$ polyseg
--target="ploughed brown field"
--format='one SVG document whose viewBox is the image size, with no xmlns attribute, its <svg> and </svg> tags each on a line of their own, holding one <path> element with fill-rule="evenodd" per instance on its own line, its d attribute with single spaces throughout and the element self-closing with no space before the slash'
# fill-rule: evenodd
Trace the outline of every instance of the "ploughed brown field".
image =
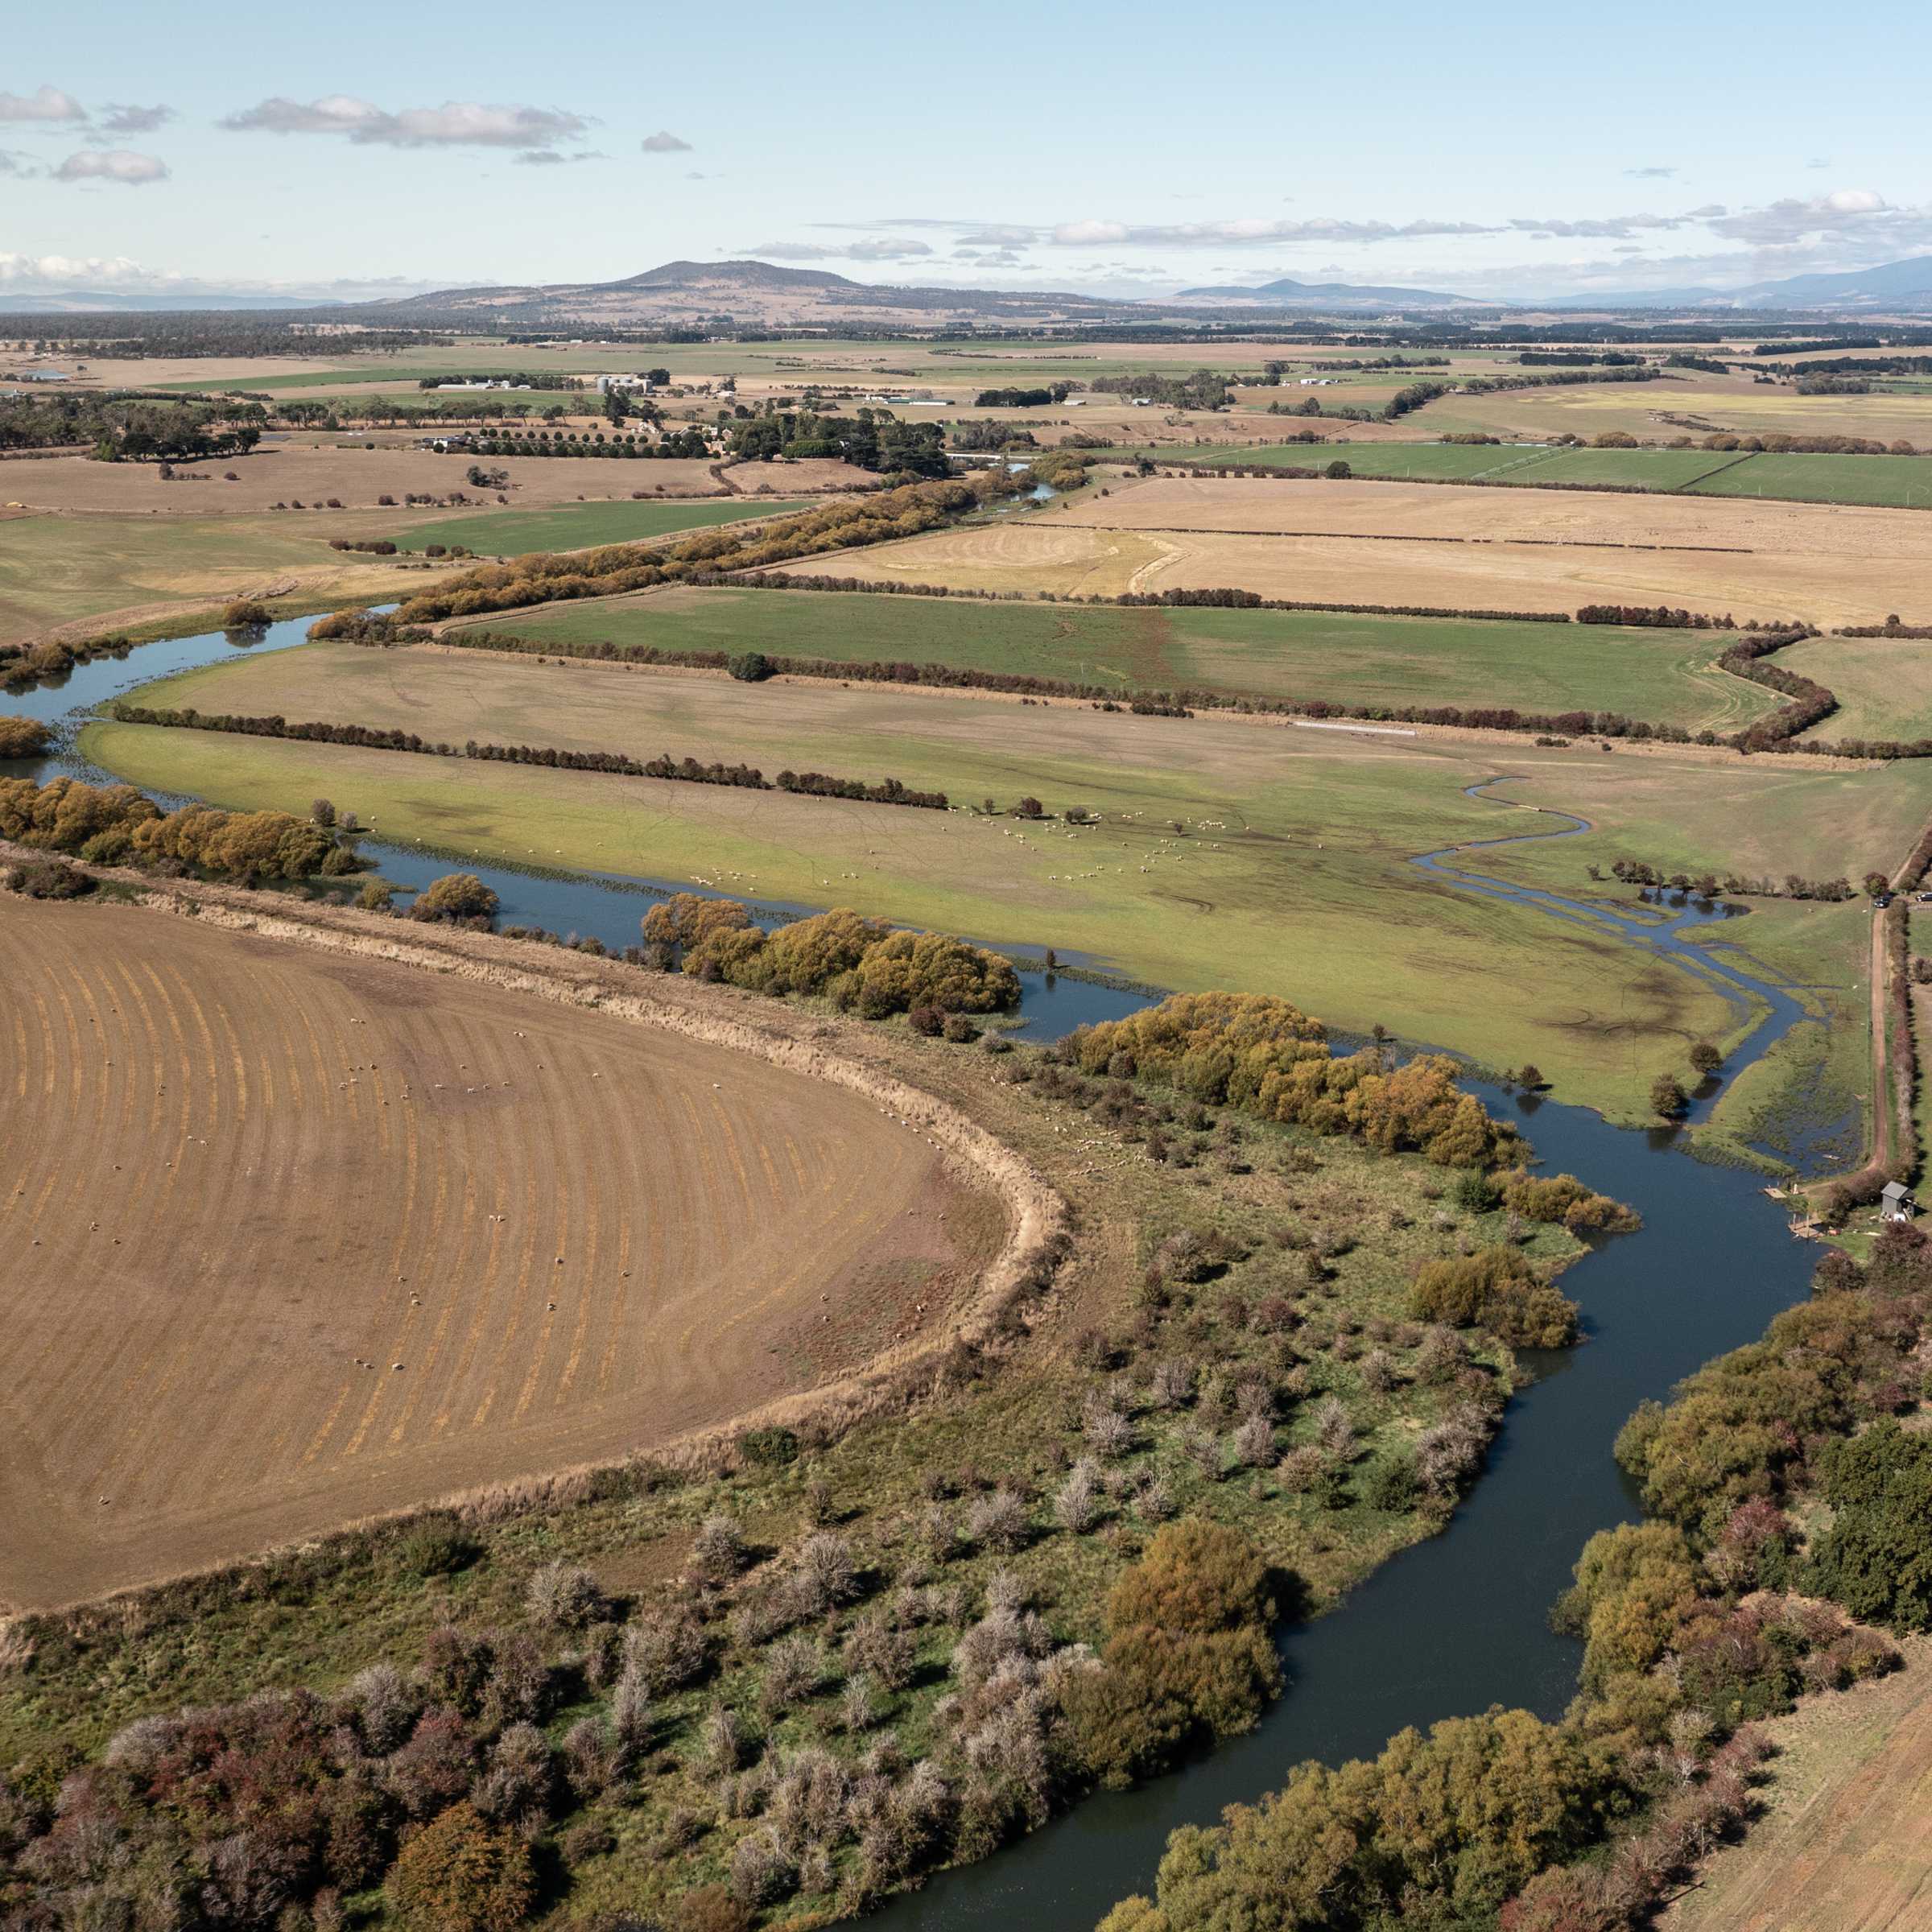
<svg viewBox="0 0 1932 1932">
<path fill-rule="evenodd" d="M 857 1094 L 678 1034 L 380 960 L 338 956 L 118 905 L 49 906 L 8 898 L 0 910 L 0 1270 L 1 1608 L 54 1604 L 241 1554 L 385 1509 L 645 1448 L 834 1379 L 960 1303 L 1005 1231 L 992 1198 L 951 1178 L 929 1141 Z"/>
<path fill-rule="evenodd" d="M 1841 625 L 1932 609 L 1932 518 L 1905 510 L 1583 492 L 1493 489 L 1380 481 L 1179 478 L 1120 484 L 1035 517 L 937 530 L 869 550 L 791 565 L 796 572 L 946 584 L 952 588 L 1085 595 L 1234 586 L 1274 598 L 1470 609 L 1573 610 L 1584 603 L 1666 604 L 1713 614 Z"/>
</svg>

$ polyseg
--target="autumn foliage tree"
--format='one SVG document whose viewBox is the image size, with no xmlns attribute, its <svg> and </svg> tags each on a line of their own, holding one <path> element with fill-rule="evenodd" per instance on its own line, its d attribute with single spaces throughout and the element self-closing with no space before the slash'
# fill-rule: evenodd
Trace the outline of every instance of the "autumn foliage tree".
<svg viewBox="0 0 1932 1932">
<path fill-rule="evenodd" d="M 1108 1637 L 1098 1670 L 1071 1677 L 1063 1698 L 1086 1762 L 1103 1782 L 1123 1786 L 1165 1768 L 1191 1740 L 1245 1732 L 1281 1685 L 1270 1630 L 1278 1611 L 1268 1562 L 1238 1531 L 1193 1517 L 1161 1527 L 1141 1560 L 1122 1574 L 1109 1596 L 1107 1612 Z"/>
<path fill-rule="evenodd" d="M 1515 1248 L 1493 1245 L 1472 1255 L 1426 1262 L 1418 1269 L 1411 1288 L 1410 1313 L 1418 1319 L 1459 1327 L 1481 1326 L 1514 1346 L 1548 1348 L 1565 1347 L 1575 1339 L 1577 1306 L 1538 1274 Z"/>
<path fill-rule="evenodd" d="M 521 1839 L 506 1827 L 491 1825 L 467 1802 L 445 1810 L 404 1846 L 390 1873 L 387 1889 L 402 1924 L 416 1932 L 510 1932 L 526 1923 L 535 1894 L 529 1853 Z"/>
</svg>

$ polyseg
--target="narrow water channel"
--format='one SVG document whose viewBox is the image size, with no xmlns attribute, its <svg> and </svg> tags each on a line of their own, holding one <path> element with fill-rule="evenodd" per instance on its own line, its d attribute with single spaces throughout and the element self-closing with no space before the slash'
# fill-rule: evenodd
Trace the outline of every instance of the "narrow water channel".
<svg viewBox="0 0 1932 1932">
<path fill-rule="evenodd" d="M 1817 1250 L 1793 1238 L 1757 1176 L 1687 1158 L 1673 1134 L 1616 1129 L 1591 1113 L 1470 1083 L 1496 1114 L 1521 1121 L 1550 1172 L 1571 1171 L 1638 1208 L 1643 1230 L 1606 1242 L 1563 1277 L 1583 1311 L 1583 1342 L 1573 1352 L 1528 1358 L 1538 1379 L 1510 1404 L 1485 1473 L 1447 1532 L 1386 1563 L 1335 1613 L 1282 1634 L 1287 1690 L 1254 1732 L 1168 1777 L 1131 1794 L 1101 1794 L 1025 1841 L 889 1905 L 875 1921 L 897 1932 L 1089 1926 L 1126 1893 L 1149 1889 L 1170 1831 L 1275 1790 L 1297 1761 L 1373 1754 L 1399 1729 L 1505 1703 L 1554 1718 L 1574 1695 L 1579 1647 L 1550 1631 L 1546 1613 L 1590 1534 L 1641 1513 L 1610 1452 L 1614 1435 L 1631 1410 L 1718 1353 L 1756 1338 L 1776 1313 L 1803 1298 Z M 1558 919 L 1582 919 L 1726 983 L 1742 1008 L 1765 1014 L 1724 1071 L 1732 1076 L 1800 1016 L 1788 991 L 1691 948 L 1689 935 L 1712 916 L 1690 906 L 1670 919 L 1625 915 L 1476 873 L 1468 843 L 1418 858 L 1460 890 L 1504 894 Z M 506 917 L 630 943 L 649 881 L 547 877 L 473 865 L 503 896 Z M 78 713 L 153 676 L 215 660 L 233 648 L 217 634 L 78 669 L 64 686 L 0 702 L 63 726 L 68 743 L 46 766 L 97 778 L 72 759 L 71 732 Z M 1134 995 L 1062 979 L 1047 1000 L 1073 995 L 1067 1008 L 1042 1011 L 1036 1038 L 1063 1030 L 1071 1012 L 1104 993 L 1116 1012 L 1138 1003 Z M 419 884 L 447 862 L 407 848 L 370 844 L 386 877 Z M 1531 836 L 1572 836 L 1584 823 L 1558 814 Z M 258 650 L 300 642 L 299 623 L 276 626 Z"/>
</svg>

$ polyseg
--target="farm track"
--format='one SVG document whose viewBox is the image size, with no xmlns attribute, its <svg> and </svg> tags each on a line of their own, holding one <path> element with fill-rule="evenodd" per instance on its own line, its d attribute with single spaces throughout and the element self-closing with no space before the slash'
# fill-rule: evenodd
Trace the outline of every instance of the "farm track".
<svg viewBox="0 0 1932 1932">
<path fill-rule="evenodd" d="M 0 923 L 1 1235 L 16 1261 L 0 1288 L 11 1342 L 0 1384 L 10 1451 L 0 1472 L 0 1509 L 15 1533 L 0 1556 L 0 1602 L 52 1604 L 225 1559 L 368 1515 L 669 1444 L 754 1412 L 866 1401 L 878 1375 L 943 1347 L 1013 1279 L 1060 1211 L 1031 1170 L 955 1111 L 845 1052 L 843 1034 L 778 1008 L 678 985 L 645 997 L 634 978 L 542 948 L 301 906 L 270 911 L 248 895 L 191 886 L 150 894 L 151 908 L 7 902 Z"/>
</svg>

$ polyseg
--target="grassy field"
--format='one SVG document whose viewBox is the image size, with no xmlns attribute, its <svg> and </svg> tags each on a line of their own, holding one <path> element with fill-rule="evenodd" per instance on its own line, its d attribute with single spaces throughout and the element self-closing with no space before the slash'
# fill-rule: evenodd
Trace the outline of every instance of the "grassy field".
<svg viewBox="0 0 1932 1932">
<path fill-rule="evenodd" d="M 1350 1028 L 1381 1023 L 1500 1067 L 1534 1059 L 1566 1096 L 1630 1115 L 1657 1071 L 1678 1064 L 1692 1039 L 1733 1034 L 1744 1016 L 1690 974 L 1639 956 L 1604 932 L 1456 890 L 1406 863 L 1414 852 L 1517 831 L 1505 806 L 1464 796 L 1463 787 L 1496 776 L 1498 754 L 1483 747 L 1208 720 L 1186 723 L 857 688 L 767 686 L 458 654 L 317 647 L 191 675 L 157 691 L 159 702 L 417 729 L 432 718 L 452 737 L 702 756 L 879 777 L 1008 805 L 1023 793 L 1104 815 L 1092 830 L 780 795 L 112 724 L 89 728 L 87 753 L 124 777 L 238 806 L 301 806 L 320 792 L 356 808 L 381 833 L 484 857 L 661 877 L 810 904 L 837 903 L 997 942 L 1047 943 L 1100 956 L 1158 985 L 1279 992 Z M 1509 749 L 1510 795 L 1532 794 L 1596 821 L 1601 844 L 1719 869 L 1836 870 L 1897 860 L 1926 815 L 1928 788 L 1909 768 L 1847 774 L 1669 755 Z M 1572 889 L 1582 882 L 1581 840 L 1521 865 Z"/>
<path fill-rule="evenodd" d="M 1357 476 L 1401 480 L 1474 480 L 1526 486 L 1608 485 L 1665 493 L 1691 489 L 1700 494 L 1902 508 L 1932 506 L 1932 459 L 1898 456 L 1746 453 L 1695 450 L 1557 449 L 1534 444 L 1377 444 L 1146 445 L 1145 452 L 1157 460 L 1274 469 L 1321 468 L 1334 460 L 1345 460 Z M 1345 437 L 1347 427 L 1336 424 L 1327 433 Z"/>
<path fill-rule="evenodd" d="M 29 642 L 64 624 L 114 617 L 130 622 L 218 605 L 236 596 L 266 594 L 301 600 L 310 608 L 390 595 L 398 580 L 395 566 L 331 551 L 329 536 L 368 535 L 367 519 L 344 514 L 298 520 L 282 518 L 185 518 L 29 517 L 0 520 L 0 642 Z M 419 575 L 402 580 L 418 588 L 426 580 Z"/>
<path fill-rule="evenodd" d="M 1823 738 L 1872 737 L 1910 741 L 1932 737 L 1932 642 L 1880 638 L 1850 638 L 1822 635 L 1792 647 L 1777 658 L 1778 663 L 1823 684 L 1837 696 L 1840 708 L 1816 729 L 1813 735 Z"/>
<path fill-rule="evenodd" d="M 659 502 L 623 501 L 561 506 L 546 510 L 495 511 L 474 516 L 444 517 L 398 531 L 394 539 L 402 549 L 419 553 L 429 543 L 459 543 L 484 554 L 511 555 L 537 551 L 563 551 L 650 539 L 690 530 L 781 514 L 803 507 L 801 499 Z"/>
<path fill-rule="evenodd" d="M 560 642 L 590 640 L 679 650 L 748 650 L 844 660 L 931 663 L 1001 673 L 1051 676 L 1131 690 L 1199 688 L 1239 696 L 1371 705 L 1509 704 L 1525 710 L 1612 709 L 1653 720 L 1731 730 L 1769 710 L 1777 700 L 1759 687 L 1715 668 L 1711 634 L 1509 622 L 1383 618 L 1327 613 L 1060 607 L 834 593 L 813 594 L 716 588 L 662 592 L 613 602 L 560 605 L 530 616 L 485 620 L 483 627 Z"/>
<path fill-rule="evenodd" d="M 1919 509 L 1932 508 L 1932 460 L 1909 456 L 1757 453 L 1711 475 L 1694 485 L 1697 494 L 1724 496 L 1780 497 L 1801 501 Z"/>
</svg>

